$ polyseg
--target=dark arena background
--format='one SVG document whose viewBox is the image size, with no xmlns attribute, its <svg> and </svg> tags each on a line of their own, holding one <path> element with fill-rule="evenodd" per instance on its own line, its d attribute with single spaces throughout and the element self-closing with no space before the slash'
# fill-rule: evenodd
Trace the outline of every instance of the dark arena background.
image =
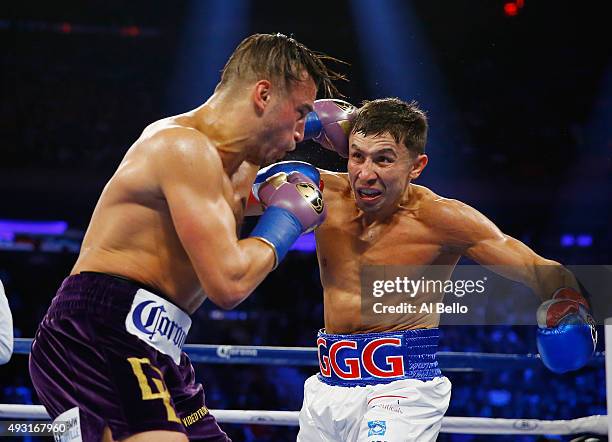
<svg viewBox="0 0 612 442">
<path fill-rule="evenodd" d="M 15 338 L 32 338 L 58 287 L 75 262 L 81 240 L 101 190 L 144 127 L 155 120 L 197 107 L 211 94 L 227 57 L 244 37 L 257 32 L 290 34 L 311 48 L 346 61 L 348 65 L 334 65 L 351 80 L 338 85 L 346 100 L 358 105 L 362 100 L 392 96 L 418 101 L 430 116 L 429 165 L 417 183 L 476 207 L 510 235 L 521 240 L 542 255 L 568 265 L 608 265 L 612 263 L 611 217 L 612 213 L 612 73 L 607 2 L 528 0 L 419 1 L 379 0 L 284 2 L 217 0 L 178 2 L 10 2 L 0 9 L 0 273 L 12 311 Z M 208 301 L 195 313 L 188 343 L 261 346 L 314 347 L 316 333 L 323 325 L 322 292 L 312 238 L 307 236 L 242 305 L 226 312 Z M 541 365 L 453 370 L 444 373 L 454 383 L 448 416 L 557 420 L 607 414 L 603 356 L 579 371 L 557 376 Z M 197 380 L 204 384 L 210 409 L 300 410 L 304 380 L 317 371 L 317 366 L 195 363 Z M 442 326 L 441 351 L 536 354 L 536 326 Z M 14 354 L 9 364 L 0 367 L 0 404 L 40 404 L 30 382 L 26 354 Z M 295 441 L 297 427 L 221 424 L 234 441 Z M 303 142 L 290 156 L 331 170 L 346 171 L 346 161 L 310 142 Z M 442 434 L 438 441 L 569 441 L 578 436 Z M 604 349 L 604 329 L 600 323 L 598 352 Z M 255 223 L 249 219 L 243 228 L 245 235 Z"/>
</svg>

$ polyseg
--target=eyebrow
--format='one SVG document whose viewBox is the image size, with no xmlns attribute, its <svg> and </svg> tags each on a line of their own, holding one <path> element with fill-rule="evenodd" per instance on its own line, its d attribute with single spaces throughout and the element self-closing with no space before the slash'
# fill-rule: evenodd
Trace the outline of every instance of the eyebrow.
<svg viewBox="0 0 612 442">
<path fill-rule="evenodd" d="M 391 148 L 384 148 L 380 150 L 375 152 L 377 154 L 384 154 L 389 153 L 393 154 L 397 156 L 397 154 L 395 150 Z"/>
<path fill-rule="evenodd" d="M 396 156 L 397 156 L 397 152 L 394 149 L 390 148 L 386 147 L 388 148 L 383 148 L 374 152 L 375 155 L 390 153 Z M 352 148 L 361 152 L 363 152 L 363 151 L 360 147 L 353 143 L 351 146 Z"/>
</svg>

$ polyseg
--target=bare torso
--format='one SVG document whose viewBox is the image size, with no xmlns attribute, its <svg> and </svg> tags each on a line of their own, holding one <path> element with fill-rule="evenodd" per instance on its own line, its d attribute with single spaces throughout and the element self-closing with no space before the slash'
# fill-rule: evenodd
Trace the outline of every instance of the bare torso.
<svg viewBox="0 0 612 442">
<path fill-rule="evenodd" d="M 195 120 L 186 115 L 161 120 L 149 126 L 129 150 L 113 176 L 106 185 L 97 204 L 84 239 L 80 255 L 70 274 L 76 274 L 83 271 L 97 271 L 126 277 L 161 291 L 190 314 L 206 299 L 195 271 L 174 227 L 168 205 L 161 190 L 156 174 L 155 158 L 166 133 L 177 128 L 195 128 Z M 244 209 L 258 166 L 245 162 L 231 175 L 223 174 L 223 193 L 234 214 L 239 229 Z M 202 213 L 203 218 L 215 214 Z"/>
<path fill-rule="evenodd" d="M 361 285 L 360 274 L 362 267 L 370 265 L 397 265 L 408 266 L 415 274 L 406 276 L 416 279 L 421 276 L 417 266 L 444 265 L 444 274 L 437 277 L 448 277 L 461 254 L 444 246 L 443 234 L 432 225 L 431 218 L 435 216 L 436 205 L 443 199 L 424 187 L 411 184 L 410 197 L 407 204 L 403 204 L 386 222 L 366 225 L 363 214 L 357 207 L 346 174 L 333 174 L 323 173 L 322 177 L 325 183 L 324 196 L 328 209 L 328 218 L 316 231 L 317 251 L 324 294 L 325 328 L 328 333 L 354 333 L 437 327 L 440 315 L 423 313 L 406 314 L 391 327 L 386 320 L 381 319 L 380 323 L 363 322 L 360 314 L 361 304 Z M 419 302 L 436 302 L 441 300 L 439 295 L 419 294 Z"/>
</svg>

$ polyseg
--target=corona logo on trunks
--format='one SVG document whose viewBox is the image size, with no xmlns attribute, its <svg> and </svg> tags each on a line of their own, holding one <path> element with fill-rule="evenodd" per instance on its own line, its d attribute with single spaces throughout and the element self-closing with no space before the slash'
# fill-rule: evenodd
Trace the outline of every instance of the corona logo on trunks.
<svg viewBox="0 0 612 442">
<path fill-rule="evenodd" d="M 319 336 L 317 342 L 320 371 L 321 376 L 328 378 L 336 377 L 342 380 L 358 380 L 366 376 L 382 379 L 399 378 L 403 376 L 405 371 L 404 360 L 402 354 L 402 342 L 400 338 L 388 337 L 373 339 L 361 347 L 356 340 L 346 339 L 336 341 L 328 346 L 327 339 Z"/>
<path fill-rule="evenodd" d="M 166 310 L 163 305 L 155 304 L 155 301 L 146 301 L 141 303 L 134 309 L 133 318 L 134 325 L 142 332 L 148 336 L 151 341 L 157 333 L 159 334 L 172 342 L 181 349 L 186 339 L 186 334 L 183 328 L 177 323 L 165 315 Z"/>
<path fill-rule="evenodd" d="M 176 364 L 180 363 L 180 354 L 192 321 L 187 314 L 170 302 L 141 288 L 135 295 L 131 309 L 126 318 L 126 330 L 159 351 L 172 357 Z"/>
<path fill-rule="evenodd" d="M 322 196 L 320 190 L 314 185 L 310 183 L 306 182 L 301 182 L 296 184 L 296 188 L 301 195 L 309 202 L 317 214 L 321 214 L 324 209 L 324 204 Z"/>
</svg>

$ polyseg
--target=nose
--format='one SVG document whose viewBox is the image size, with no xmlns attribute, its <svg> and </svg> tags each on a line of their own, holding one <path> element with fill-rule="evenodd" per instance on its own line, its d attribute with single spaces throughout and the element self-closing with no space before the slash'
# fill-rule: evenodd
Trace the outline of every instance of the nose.
<svg viewBox="0 0 612 442">
<path fill-rule="evenodd" d="M 362 164 L 359 170 L 358 177 L 361 180 L 369 182 L 373 181 L 377 179 L 377 175 L 375 170 L 374 165 L 371 159 L 366 159 Z"/>
<path fill-rule="evenodd" d="M 302 122 L 297 124 L 295 129 L 294 136 L 294 141 L 297 143 L 302 142 L 304 138 L 305 122 Z"/>
</svg>

